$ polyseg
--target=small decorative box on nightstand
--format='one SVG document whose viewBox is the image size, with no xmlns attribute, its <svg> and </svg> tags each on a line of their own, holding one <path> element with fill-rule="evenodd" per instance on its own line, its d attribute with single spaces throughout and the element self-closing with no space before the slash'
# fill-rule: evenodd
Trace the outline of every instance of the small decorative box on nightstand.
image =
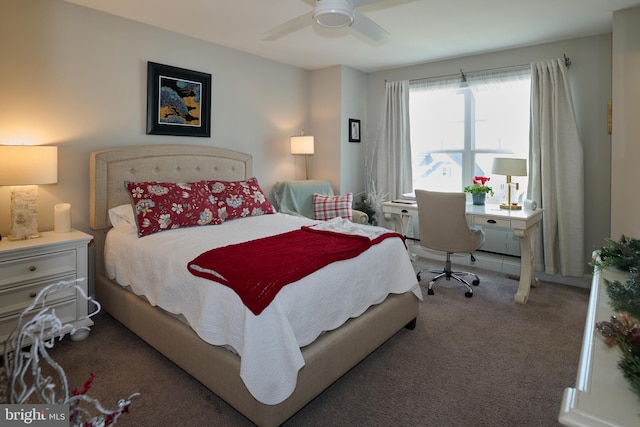
<svg viewBox="0 0 640 427">
<path fill-rule="evenodd" d="M 6 340 L 17 324 L 19 316 L 31 303 L 41 289 L 50 284 L 69 280 L 84 279 L 76 283 L 88 296 L 88 246 L 93 236 L 74 230 L 67 233 L 43 232 L 41 238 L 13 241 L 6 239 L 0 240 L 0 352 L 4 352 Z M 94 325 L 88 317 L 88 304 L 75 288 L 68 288 L 52 294 L 47 299 L 47 305 L 55 308 L 56 315 L 65 323 L 69 323 L 77 327 Z M 89 333 L 87 329 L 75 333 L 71 338 L 76 341 L 86 338 Z"/>
</svg>

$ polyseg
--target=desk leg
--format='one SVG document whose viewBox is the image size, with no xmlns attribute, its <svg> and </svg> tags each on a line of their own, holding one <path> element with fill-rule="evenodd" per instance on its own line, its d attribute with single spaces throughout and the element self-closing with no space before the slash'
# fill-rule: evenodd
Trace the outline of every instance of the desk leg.
<svg viewBox="0 0 640 427">
<path fill-rule="evenodd" d="M 514 235 L 519 237 L 521 256 L 521 267 L 519 285 L 517 292 L 514 298 L 516 303 L 525 304 L 527 301 L 533 280 L 533 269 L 534 247 L 536 233 L 538 226 L 538 222 L 526 230 L 514 230 Z"/>
<path fill-rule="evenodd" d="M 384 213 L 384 218 L 388 221 L 392 222 L 394 225 L 395 231 L 401 234 L 406 237 L 411 218 L 411 215 L 403 215 L 392 213 Z"/>
</svg>

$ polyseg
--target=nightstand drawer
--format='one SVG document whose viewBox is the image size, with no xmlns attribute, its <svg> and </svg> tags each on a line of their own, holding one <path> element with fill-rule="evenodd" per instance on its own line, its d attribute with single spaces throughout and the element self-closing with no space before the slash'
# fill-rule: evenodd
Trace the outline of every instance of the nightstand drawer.
<svg viewBox="0 0 640 427">
<path fill-rule="evenodd" d="M 54 308 L 57 317 L 61 320 L 63 324 L 72 322 L 76 320 L 76 299 L 65 302 L 61 302 L 57 304 L 49 304 L 48 307 Z M 17 324 L 20 314 L 21 313 L 17 313 L 10 316 L 0 318 L 0 343 L 5 342 L 9 334 L 13 331 Z M 37 312 L 31 312 L 23 318 L 26 321 L 31 320 Z"/>
<path fill-rule="evenodd" d="M 76 250 L 70 250 L 51 253 L 50 254 L 21 258 L 0 263 L 0 269 L 2 272 L 0 279 L 0 288 L 26 282 L 30 282 L 64 274 L 73 273 L 76 271 Z"/>
<path fill-rule="evenodd" d="M 69 275 L 52 280 L 39 282 L 22 286 L 0 289 L 0 298 L 3 303 L 0 309 L 0 317 L 22 312 L 25 309 L 32 303 L 39 292 L 48 285 L 63 280 L 67 281 L 76 279 L 75 275 Z M 46 299 L 46 304 L 54 303 L 62 300 L 75 298 L 76 294 L 76 287 L 69 287 L 56 292 L 50 293 Z"/>
</svg>

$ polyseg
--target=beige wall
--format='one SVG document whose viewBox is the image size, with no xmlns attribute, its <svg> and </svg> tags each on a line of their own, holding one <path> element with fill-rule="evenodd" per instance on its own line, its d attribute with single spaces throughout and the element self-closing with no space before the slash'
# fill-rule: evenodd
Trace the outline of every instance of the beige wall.
<svg viewBox="0 0 640 427">
<path fill-rule="evenodd" d="M 368 101 L 367 124 L 369 133 L 373 133 L 381 115 L 384 98 L 384 81 L 391 80 L 416 79 L 446 75 L 459 74 L 460 69 L 469 72 L 550 60 L 567 55 L 573 63 L 569 70 L 569 75 L 579 133 L 583 144 L 585 172 L 585 207 L 583 212 L 585 221 L 585 263 L 589 262 L 591 253 L 595 248 L 603 246 L 604 238 L 609 237 L 611 182 L 610 176 L 611 136 L 607 133 L 606 122 L 607 102 L 611 95 L 611 35 L 607 34 L 484 54 L 372 73 L 368 77 Z"/>
<path fill-rule="evenodd" d="M 63 202 L 71 202 L 74 227 L 88 232 L 88 159 L 91 151 L 117 146 L 170 143 L 212 145 L 251 153 L 254 157 L 254 172 L 267 192 L 277 180 L 294 179 L 296 161 L 289 151 L 289 137 L 308 125 L 309 72 L 304 70 L 74 5 L 60 0 L 3 0 L 0 18 L 0 95 L 3 107 L 0 116 L 0 144 L 51 144 L 59 146 L 59 175 L 57 184 L 40 186 L 39 223 L 42 231 L 53 229 L 53 204 Z M 195 138 L 146 135 L 146 72 L 147 60 L 212 74 L 212 138 Z M 9 187 L 0 187 L 0 234 L 9 233 Z"/>
<path fill-rule="evenodd" d="M 612 81 L 613 91 L 612 103 L 613 109 L 612 157 L 611 162 L 612 183 L 611 200 L 611 238 L 618 240 L 623 234 L 629 237 L 640 238 L 640 198 L 638 194 L 637 186 L 640 181 L 640 14 L 640 7 L 614 12 L 613 43 L 613 77 Z"/>
<path fill-rule="evenodd" d="M 364 146 L 376 136 L 384 103 L 384 80 L 412 79 L 485 69 L 535 62 L 568 55 L 574 61 L 569 73 L 580 134 L 584 143 L 587 198 L 584 214 L 586 223 L 585 258 L 611 234 L 639 235 L 635 212 L 639 202 L 628 191 L 634 182 L 639 146 L 638 110 L 638 72 L 638 9 L 614 15 L 616 34 L 616 71 L 614 105 L 614 157 L 614 194 L 611 190 L 611 138 L 606 131 L 606 104 L 611 95 L 611 35 L 601 35 L 366 74 L 341 66 L 310 72 L 57 0 L 5 0 L 0 18 L 0 92 L 4 107 L 0 119 L 0 144 L 53 144 L 59 146 L 59 184 L 40 187 L 40 229 L 53 229 L 53 204 L 70 201 L 75 228 L 88 230 L 88 158 L 90 151 L 124 145 L 173 143 L 206 144 L 253 153 L 255 174 L 268 192 L 277 180 L 303 178 L 305 161 L 289 154 L 289 137 L 304 129 L 316 136 L 316 155 L 310 159 L 311 176 L 331 179 L 338 192 L 363 191 Z M 147 60 L 213 74 L 212 137 L 204 139 L 145 135 Z M 9 188 L 0 187 L 0 234 L 9 233 Z M 348 144 L 348 118 L 360 118 L 363 124 L 361 144 Z"/>
<path fill-rule="evenodd" d="M 335 66 L 311 71 L 310 84 L 310 121 L 315 140 L 316 153 L 310 160 L 310 178 L 315 179 L 330 179 L 336 195 L 351 192 L 357 195 L 364 191 L 364 147 L 366 143 L 366 135 L 362 135 L 362 143 L 349 143 L 349 118 L 360 119 L 361 125 L 365 123 L 366 106 L 367 74 L 345 66 Z"/>
<path fill-rule="evenodd" d="M 310 95 L 309 99 L 310 109 L 310 120 L 312 132 L 315 138 L 315 154 L 310 159 L 310 179 L 330 179 L 335 190 L 337 192 L 341 176 L 340 165 L 340 139 L 341 131 L 340 127 L 341 85 L 341 66 L 335 66 L 313 71 L 310 75 Z"/>
</svg>

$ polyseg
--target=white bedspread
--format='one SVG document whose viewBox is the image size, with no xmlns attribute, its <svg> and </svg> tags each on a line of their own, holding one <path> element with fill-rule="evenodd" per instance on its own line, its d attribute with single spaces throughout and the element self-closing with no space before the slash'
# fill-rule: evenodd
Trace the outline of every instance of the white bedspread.
<svg viewBox="0 0 640 427">
<path fill-rule="evenodd" d="M 318 221 L 281 214 L 252 217 L 225 222 L 221 225 L 187 228 L 162 232 L 141 238 L 113 229 L 108 234 L 105 249 L 106 275 L 123 286 L 130 286 L 136 294 L 145 296 L 150 302 L 171 313 L 182 314 L 202 339 L 214 345 L 230 345 L 241 357 L 241 376 L 248 389 L 257 400 L 266 404 L 278 404 L 287 398 L 295 389 L 298 370 L 305 365 L 299 348 L 312 342 L 323 332 L 337 328 L 350 318 L 360 316 L 369 306 L 382 302 L 389 293 L 413 292 L 418 298 L 422 298 L 415 273 L 401 239 L 387 239 L 355 258 L 334 263 L 301 280 L 284 287 L 269 306 L 258 317 L 245 307 L 232 289 L 218 283 L 194 276 L 187 271 L 187 263 L 200 254 L 211 249 L 293 230 Z M 251 268 L 251 260 L 247 260 L 247 268 Z"/>
</svg>

